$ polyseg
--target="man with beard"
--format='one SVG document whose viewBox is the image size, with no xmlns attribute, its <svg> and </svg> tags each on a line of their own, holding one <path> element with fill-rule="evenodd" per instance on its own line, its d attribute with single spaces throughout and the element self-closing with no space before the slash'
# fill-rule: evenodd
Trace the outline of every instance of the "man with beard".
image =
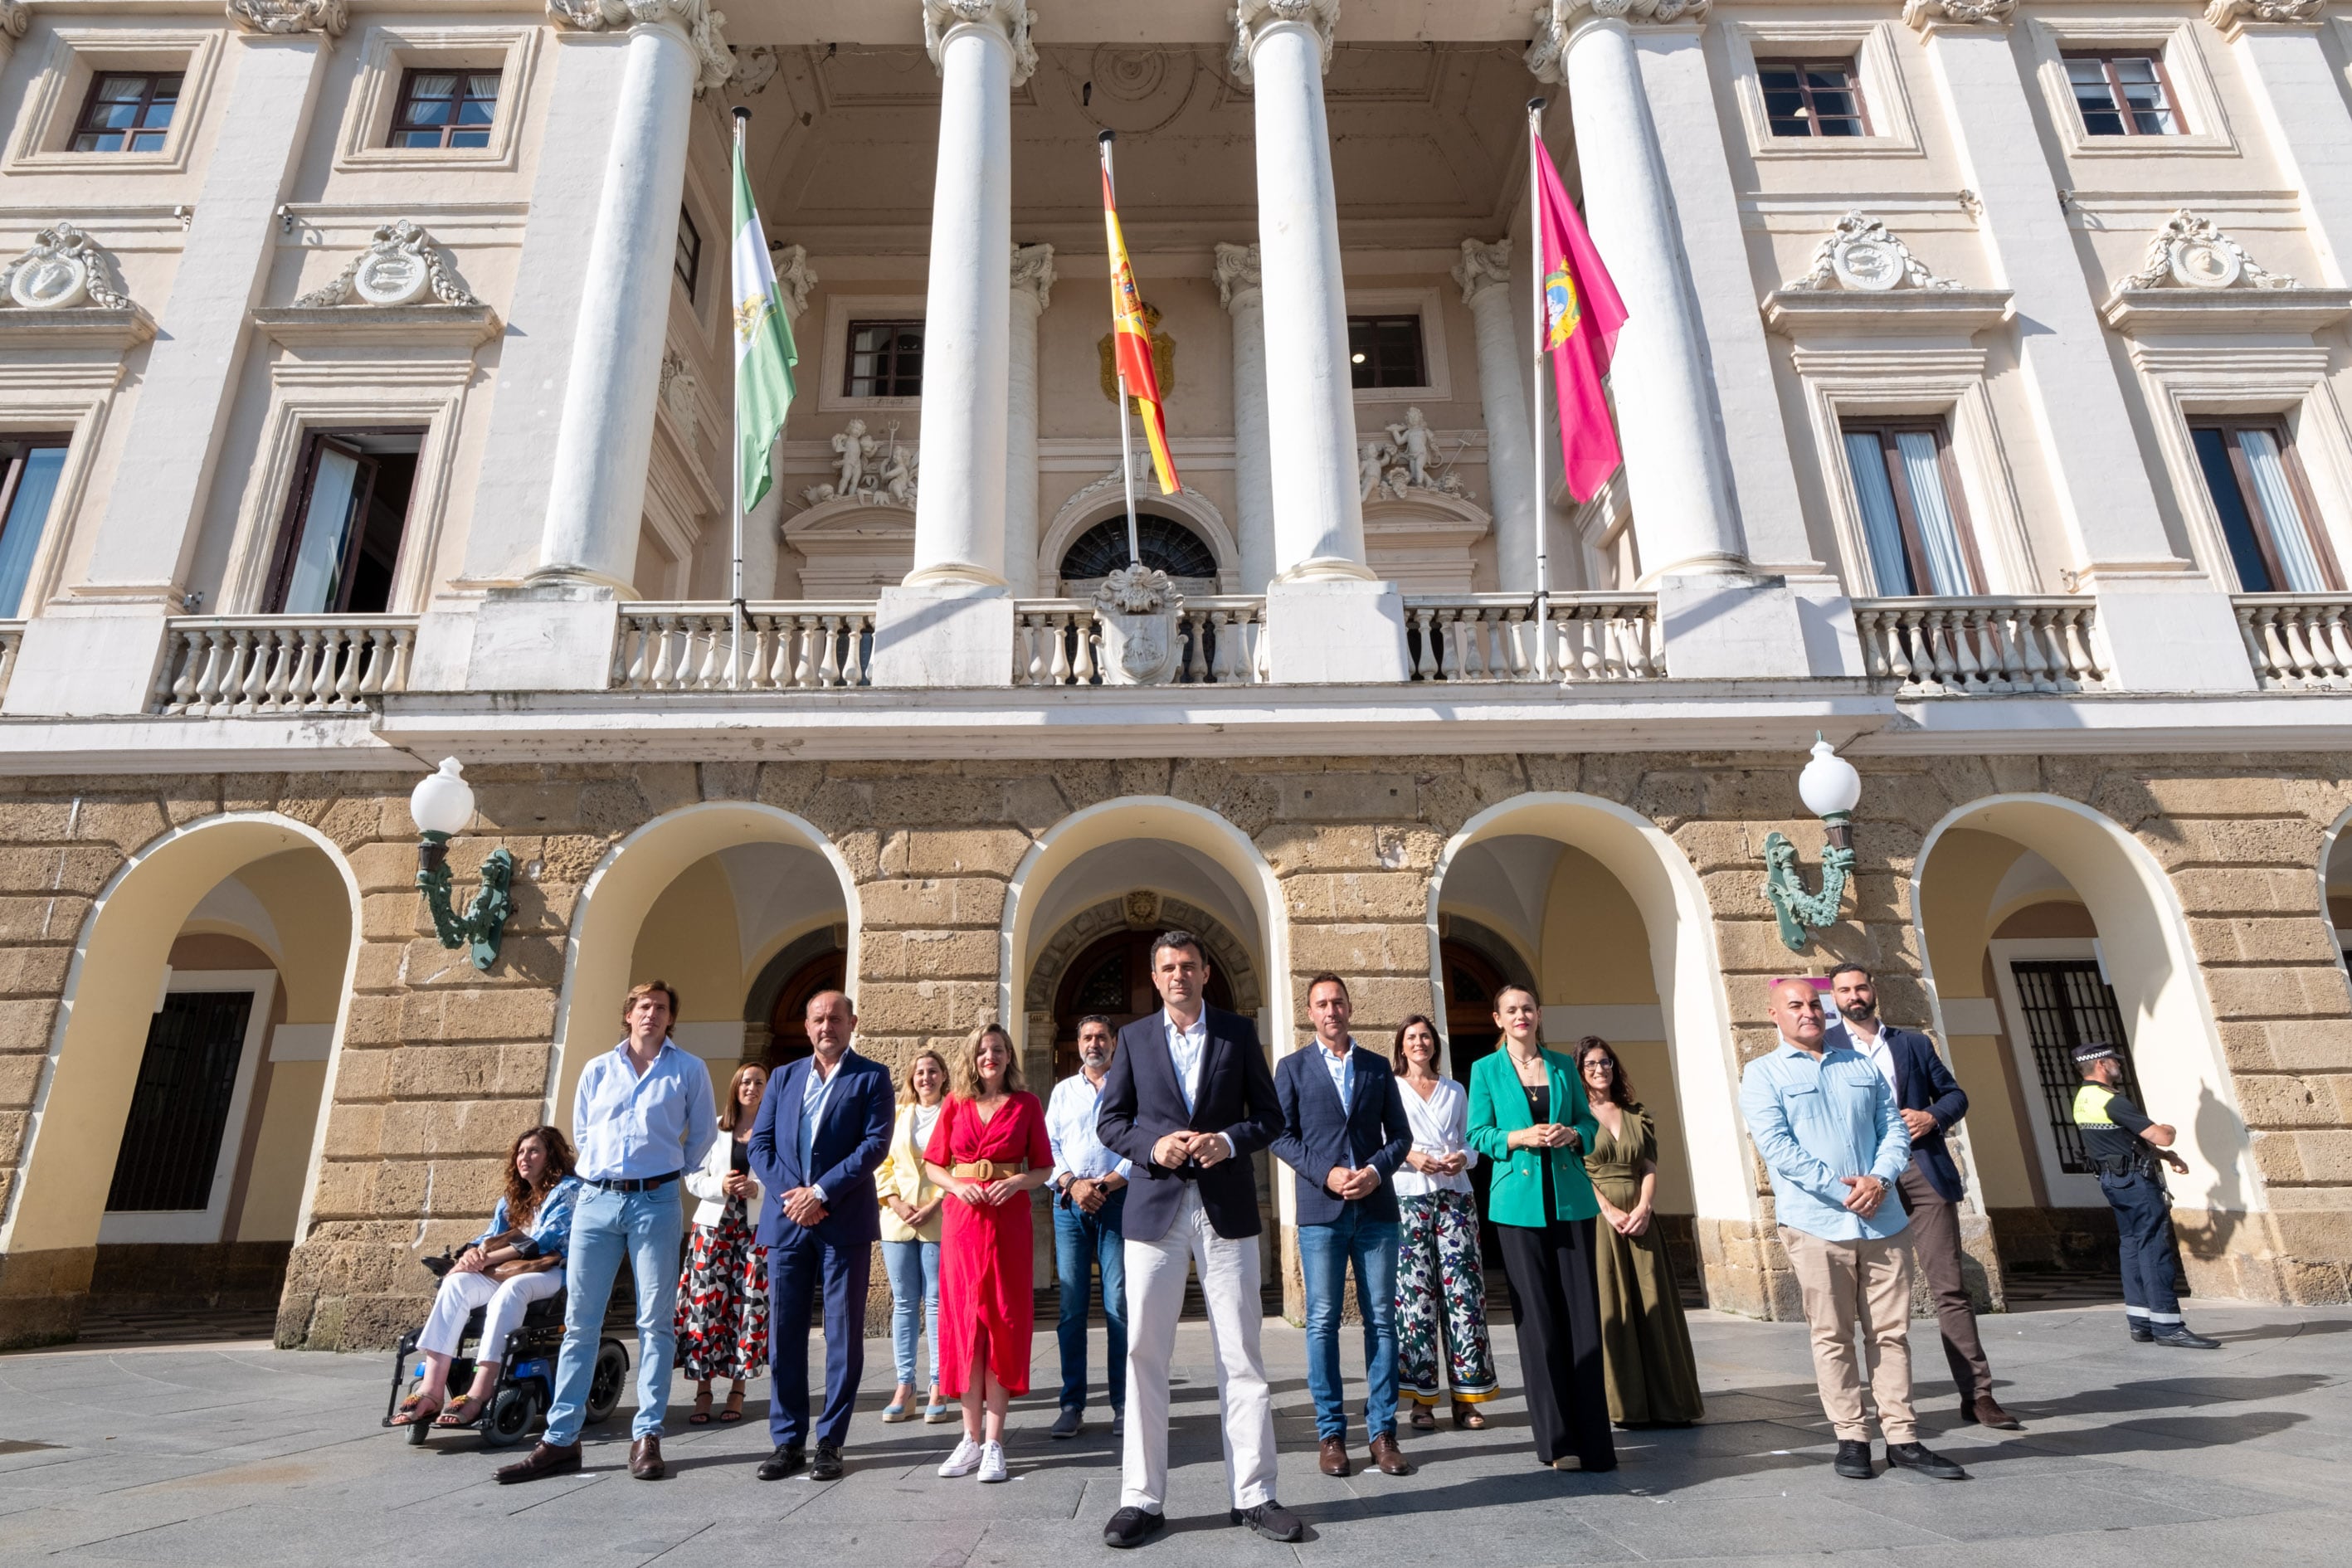
<svg viewBox="0 0 2352 1568">
<path fill-rule="evenodd" d="M 1053 1159 L 1054 1225 L 1059 1305 L 1058 1334 L 1062 1375 L 1059 1415 L 1049 1435 L 1059 1440 L 1076 1436 L 1081 1429 L 1087 1397 L 1087 1341 L 1090 1285 L 1098 1268 L 1107 1337 L 1107 1382 L 1114 1436 L 1123 1436 L 1127 1350 L 1123 1219 L 1131 1163 L 1104 1146 L 1096 1129 L 1103 1086 L 1116 1049 L 1112 1023 L 1100 1014 L 1082 1018 L 1076 1033 L 1081 1071 L 1055 1086 L 1045 1116 Z"/>
</svg>

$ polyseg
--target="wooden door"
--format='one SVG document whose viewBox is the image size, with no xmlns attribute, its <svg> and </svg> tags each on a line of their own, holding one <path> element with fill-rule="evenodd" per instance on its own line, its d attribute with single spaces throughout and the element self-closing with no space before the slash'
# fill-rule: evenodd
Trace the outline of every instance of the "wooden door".
<svg viewBox="0 0 2352 1568">
<path fill-rule="evenodd" d="M 1055 1082 L 1077 1072 L 1076 1030 L 1079 1018 L 1098 1013 L 1110 1018 L 1115 1029 L 1160 1008 L 1161 1004 L 1150 979 L 1150 950 L 1158 931 L 1143 930 L 1110 933 L 1082 950 L 1066 969 L 1055 997 Z M 1232 1011 L 1232 990 L 1226 976 L 1212 956 L 1206 994 L 1209 1004 Z M 1051 1086 L 1037 1089 L 1042 1098 Z"/>
<path fill-rule="evenodd" d="M 837 951 L 814 957 L 795 973 L 780 990 L 770 1018 L 771 1040 L 762 1060 L 771 1072 L 813 1053 L 804 1017 L 809 999 L 822 991 L 844 989 L 845 981 L 845 952 Z"/>
</svg>

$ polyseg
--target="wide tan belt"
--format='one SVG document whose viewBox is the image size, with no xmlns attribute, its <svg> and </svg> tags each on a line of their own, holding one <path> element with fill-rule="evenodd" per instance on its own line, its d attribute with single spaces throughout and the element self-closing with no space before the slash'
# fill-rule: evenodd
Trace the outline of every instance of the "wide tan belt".
<svg viewBox="0 0 2352 1568">
<path fill-rule="evenodd" d="M 1024 1163 L 1003 1163 L 988 1160 L 957 1164 L 950 1168 L 950 1174 L 958 1179 L 988 1182 L 1013 1179 L 1024 1174 L 1028 1168 Z"/>
</svg>

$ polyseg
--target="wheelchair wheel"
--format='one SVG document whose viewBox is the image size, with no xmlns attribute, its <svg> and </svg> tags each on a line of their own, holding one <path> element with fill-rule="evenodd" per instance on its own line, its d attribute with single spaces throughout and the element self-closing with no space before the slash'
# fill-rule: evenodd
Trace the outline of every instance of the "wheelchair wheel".
<svg viewBox="0 0 2352 1568">
<path fill-rule="evenodd" d="M 426 1443 L 431 1421 L 411 1423 L 404 1428 L 406 1442 L 411 1446 L 422 1446 Z M 422 1384 L 422 1376 L 411 1376 L 408 1386 L 408 1394 L 412 1395 Z"/>
<path fill-rule="evenodd" d="M 526 1436 L 538 1414 L 538 1401 L 530 1387 L 511 1384 L 497 1390 L 478 1429 L 485 1447 L 504 1448 L 516 1445 Z"/>
<path fill-rule="evenodd" d="M 607 1339 L 602 1342 L 593 1370 L 591 1385 L 583 1413 L 585 1425 L 600 1424 L 611 1416 L 617 1405 L 628 1375 L 629 1364 L 626 1352 L 618 1342 Z"/>
</svg>

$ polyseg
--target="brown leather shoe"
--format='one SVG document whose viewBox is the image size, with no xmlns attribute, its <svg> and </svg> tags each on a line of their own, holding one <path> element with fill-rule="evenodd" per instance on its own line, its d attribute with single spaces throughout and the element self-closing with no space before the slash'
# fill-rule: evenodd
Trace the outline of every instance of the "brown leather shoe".
<svg viewBox="0 0 2352 1568">
<path fill-rule="evenodd" d="M 1328 1437 L 1321 1440 L 1319 1445 L 1320 1468 L 1325 1475 L 1339 1478 L 1346 1478 L 1351 1471 L 1344 1437 Z"/>
<path fill-rule="evenodd" d="M 648 1436 L 633 1441 L 630 1451 L 629 1470 L 633 1478 L 644 1480 L 658 1480 L 666 1475 L 666 1467 L 661 1455 L 658 1436 Z"/>
<path fill-rule="evenodd" d="M 557 1446 L 541 1441 L 522 1459 L 499 1468 L 495 1478 L 501 1485 L 530 1481 L 549 1476 L 579 1471 L 582 1462 L 581 1445 L 576 1441 L 568 1445 Z"/>
<path fill-rule="evenodd" d="M 2021 1424 L 1995 1400 L 1988 1392 L 1977 1395 L 1969 1413 L 1976 1423 L 1989 1427 L 2005 1430 L 2022 1430 Z"/>
<path fill-rule="evenodd" d="M 1384 1433 L 1370 1439 L 1370 1453 L 1371 1460 L 1384 1475 L 1398 1477 L 1411 1475 L 1412 1467 L 1403 1455 L 1392 1433 Z"/>
</svg>

